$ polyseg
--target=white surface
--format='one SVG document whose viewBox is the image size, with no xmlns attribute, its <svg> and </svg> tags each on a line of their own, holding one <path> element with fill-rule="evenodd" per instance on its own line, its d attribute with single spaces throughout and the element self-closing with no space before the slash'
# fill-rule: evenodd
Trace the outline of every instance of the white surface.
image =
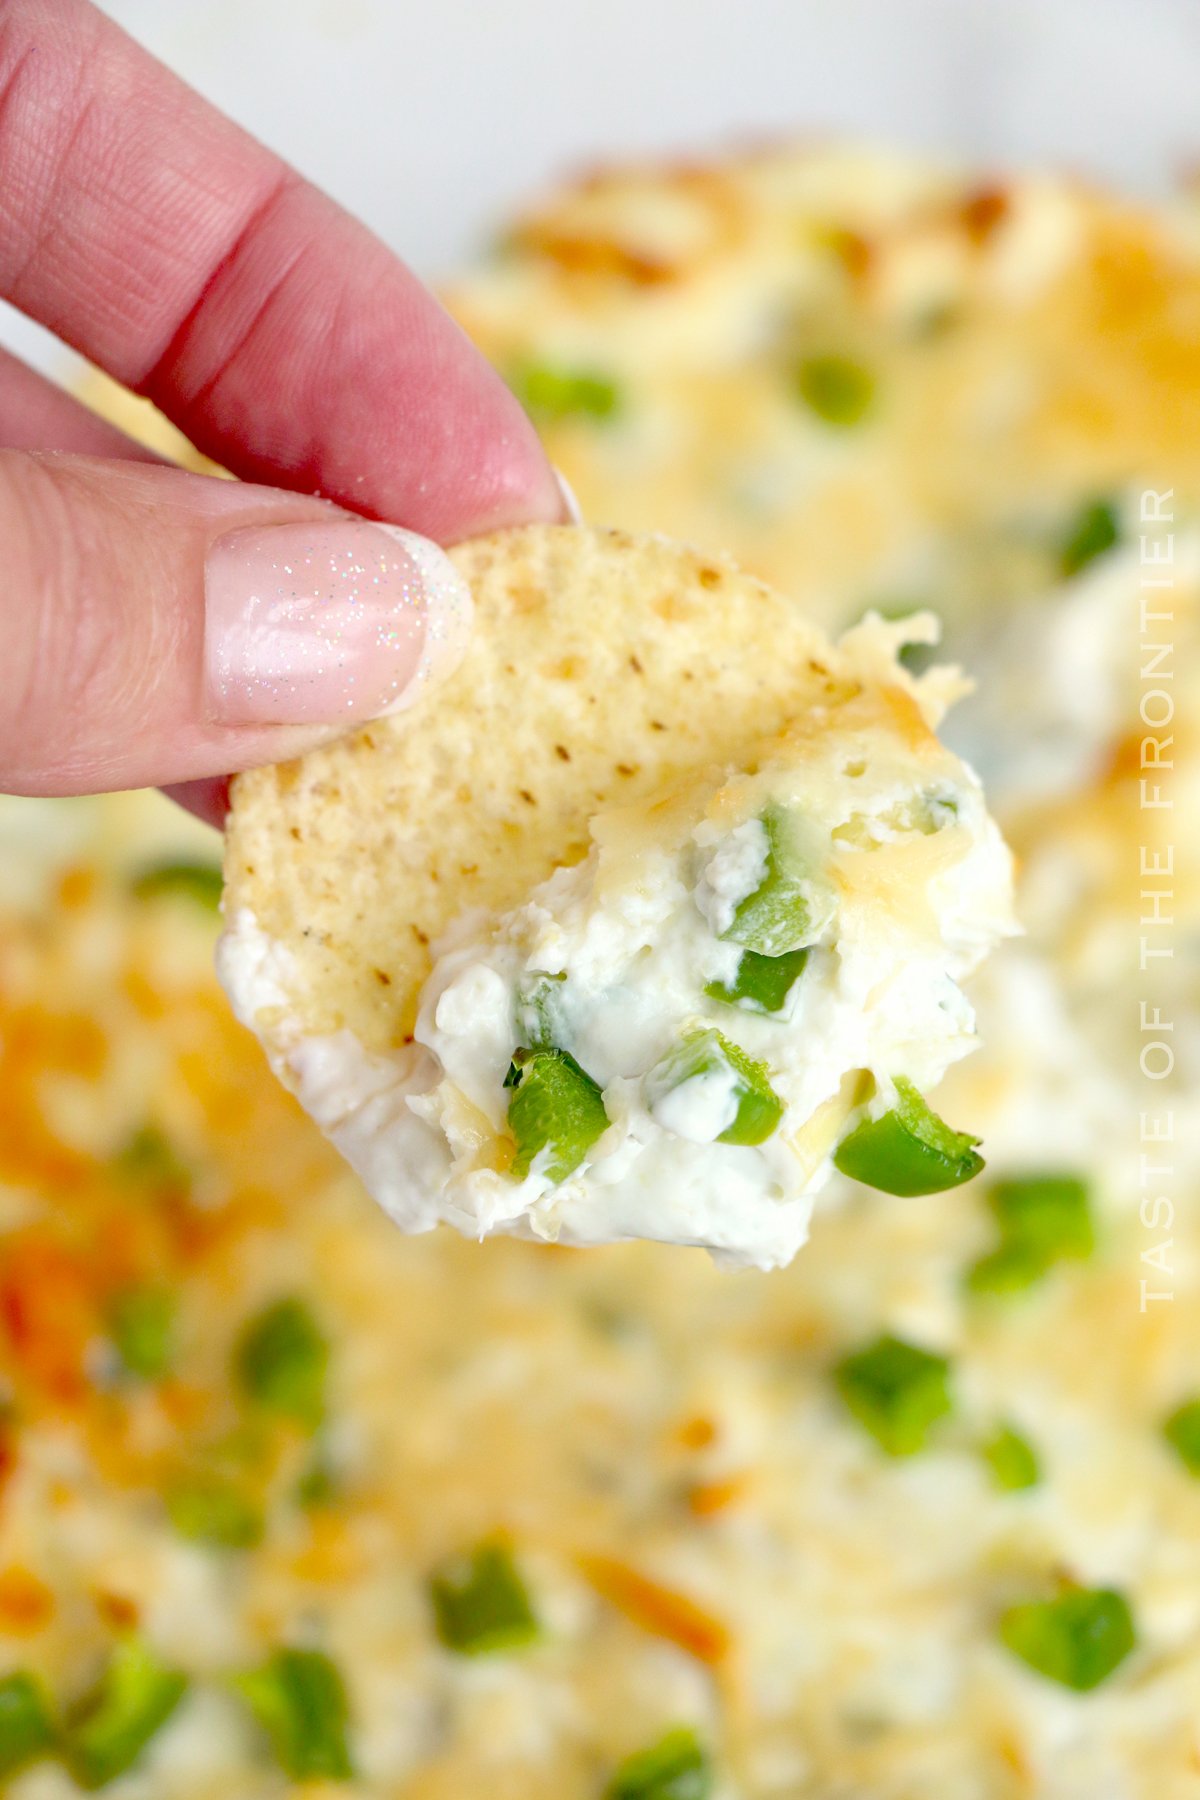
<svg viewBox="0 0 1200 1800">
<path fill-rule="evenodd" d="M 1200 59 L 1200 8 L 1189 0 L 566 0 L 226 0 L 107 0 L 106 10 L 188 80 L 366 219 L 422 272 L 433 276 L 461 261 L 506 211 L 556 175 L 595 159 L 670 148 L 697 149 L 750 135 L 832 128 L 953 150 L 987 161 L 1063 161 L 1136 186 L 1159 186 L 1200 148 L 1195 96 Z M 54 367 L 48 344 L 0 308 L 0 339 Z"/>
</svg>

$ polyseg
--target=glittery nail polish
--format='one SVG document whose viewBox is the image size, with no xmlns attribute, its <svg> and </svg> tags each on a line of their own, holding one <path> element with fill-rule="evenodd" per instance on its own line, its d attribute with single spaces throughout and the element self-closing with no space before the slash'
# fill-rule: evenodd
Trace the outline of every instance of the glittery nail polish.
<svg viewBox="0 0 1200 1800">
<path fill-rule="evenodd" d="M 400 528 L 351 519 L 310 524 L 249 527 L 223 536 L 210 547 L 205 572 L 205 657 L 210 709 L 218 721 L 231 724 L 348 724 L 411 706 L 429 680 L 447 672 L 460 657 L 470 627 L 470 593 L 443 551 L 429 540 Z"/>
</svg>

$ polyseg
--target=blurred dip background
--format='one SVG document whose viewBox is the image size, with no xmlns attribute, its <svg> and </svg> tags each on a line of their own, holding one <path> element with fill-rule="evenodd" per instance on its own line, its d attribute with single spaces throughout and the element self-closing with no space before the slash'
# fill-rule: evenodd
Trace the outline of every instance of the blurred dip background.
<svg viewBox="0 0 1200 1800">
<path fill-rule="evenodd" d="M 443 0 L 437 5 L 365 0 L 107 0 L 105 10 L 198 89 L 369 223 L 425 276 L 439 276 L 461 265 L 501 219 L 551 179 L 592 162 L 670 150 L 698 151 L 767 135 L 836 132 L 942 150 L 1008 166 L 1064 164 L 1140 190 L 1161 190 L 1197 158 L 1196 73 L 1200 66 L 1200 8 L 1188 0 L 741 0 L 576 0 Z M 0 306 L 0 340 L 59 373 L 67 361 L 45 336 Z"/>
</svg>

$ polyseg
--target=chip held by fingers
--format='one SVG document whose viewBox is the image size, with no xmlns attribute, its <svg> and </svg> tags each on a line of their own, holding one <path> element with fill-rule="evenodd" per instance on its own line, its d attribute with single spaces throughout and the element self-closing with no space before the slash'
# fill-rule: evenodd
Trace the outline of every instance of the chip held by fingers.
<svg viewBox="0 0 1200 1800">
<path fill-rule="evenodd" d="M 277 1071 L 403 1229 L 425 1230 L 444 1220 L 475 1237 L 504 1231 L 578 1246 L 639 1237 L 706 1247 L 724 1260 L 767 1268 L 786 1263 L 806 1239 L 814 1196 L 832 1168 L 900 1197 L 954 1187 L 983 1166 L 972 1135 L 941 1120 L 928 1097 L 948 1066 L 973 1048 L 975 1021 L 960 983 L 1012 925 L 1010 860 L 972 771 L 938 741 L 936 726 L 965 683 L 948 668 L 913 677 L 898 659 L 901 645 L 937 637 L 931 617 L 888 624 L 873 614 L 832 644 L 789 601 L 724 561 L 660 539 L 580 527 L 533 526 L 462 544 L 450 553 L 475 602 L 474 632 L 460 664 L 412 710 L 376 722 L 295 762 L 239 776 L 229 822 L 220 974 L 239 1014 L 261 1038 Z"/>
</svg>

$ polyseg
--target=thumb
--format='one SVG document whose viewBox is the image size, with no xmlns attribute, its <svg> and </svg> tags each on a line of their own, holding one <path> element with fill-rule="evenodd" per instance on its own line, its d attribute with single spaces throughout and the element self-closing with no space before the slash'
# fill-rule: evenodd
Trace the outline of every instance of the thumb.
<svg viewBox="0 0 1200 1800">
<path fill-rule="evenodd" d="M 46 795 L 184 782 L 295 755 L 352 724 L 411 703 L 422 682 L 458 657 L 469 626 L 470 596 L 441 549 L 415 534 L 355 517 L 319 500 L 145 464 L 65 455 L 0 452 L 0 690 L 0 791 Z"/>
</svg>

